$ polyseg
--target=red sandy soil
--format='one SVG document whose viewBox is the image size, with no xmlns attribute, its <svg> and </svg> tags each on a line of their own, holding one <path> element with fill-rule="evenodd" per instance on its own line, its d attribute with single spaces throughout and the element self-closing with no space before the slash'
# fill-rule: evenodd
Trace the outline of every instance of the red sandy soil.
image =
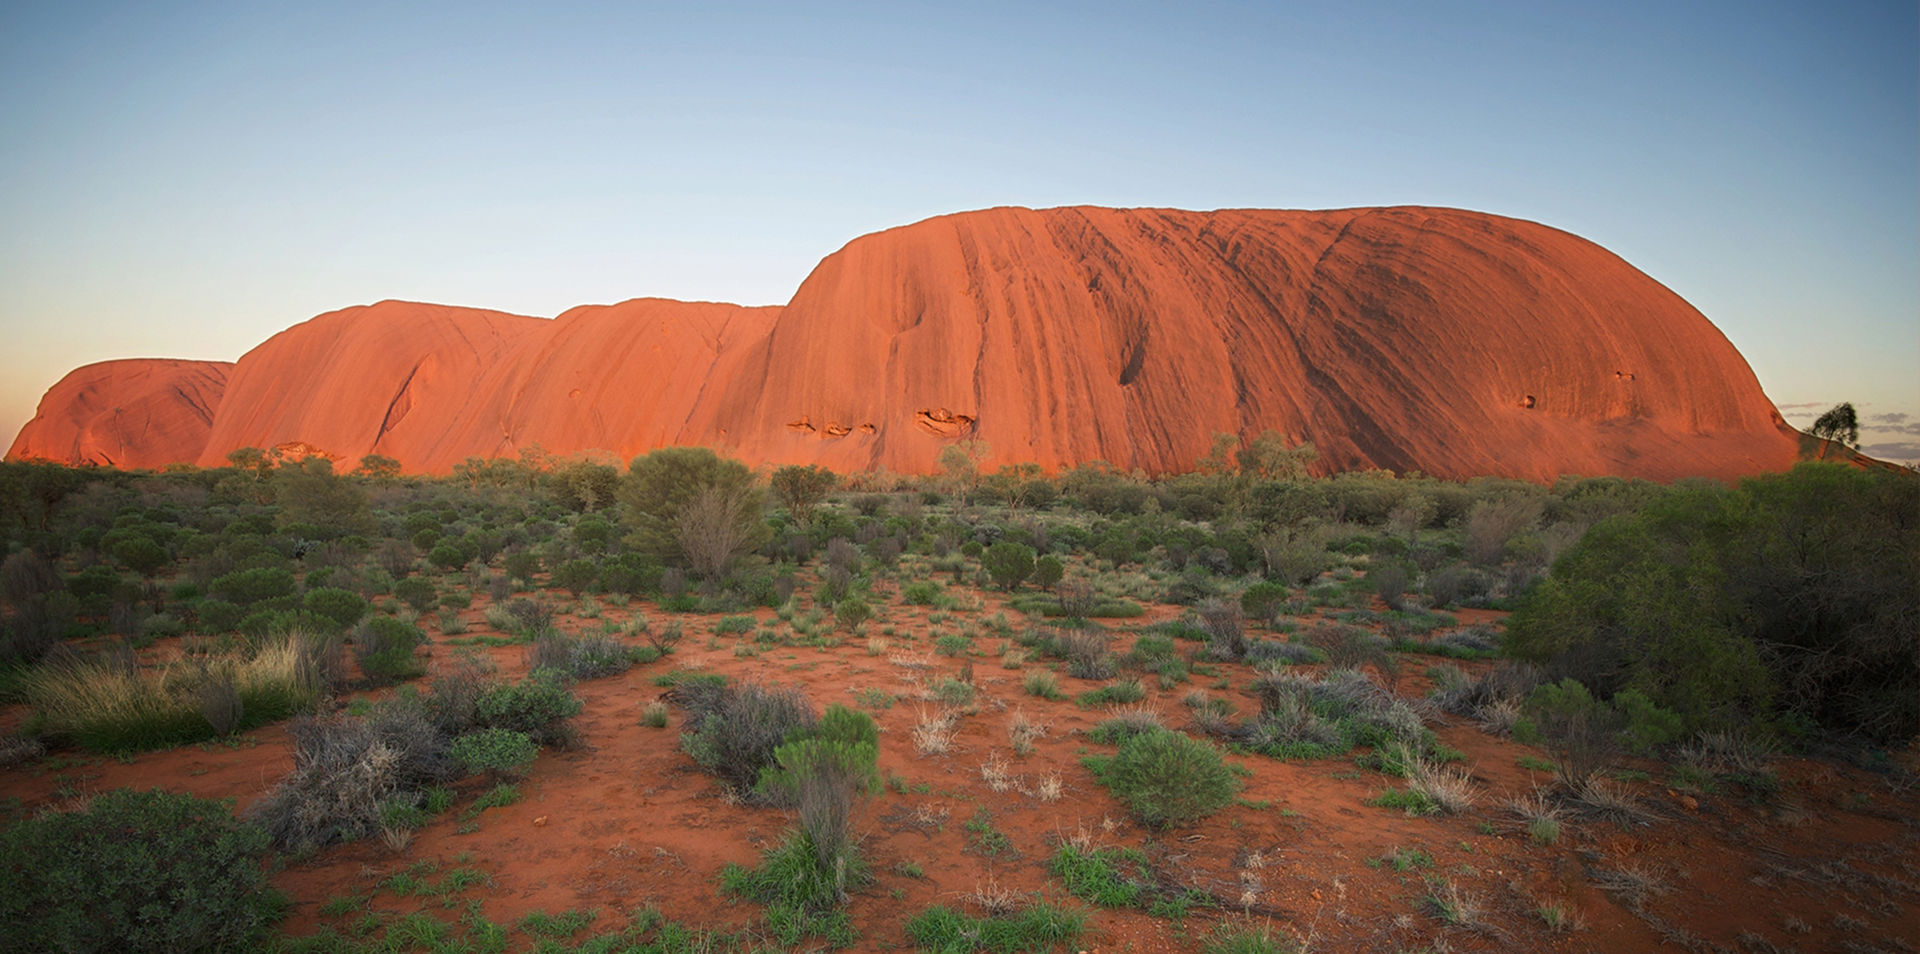
<svg viewBox="0 0 1920 954">
<path fill-rule="evenodd" d="M 1034 462 L 1051 471 L 1095 460 L 1156 474 L 1189 470 L 1221 431 L 1249 438 L 1267 430 L 1317 446 L 1320 472 L 1379 468 L 1457 478 L 1488 475 L 1547 481 L 1563 474 L 1733 477 L 1790 467 L 1799 437 L 1776 414 L 1743 358 L 1709 321 L 1667 288 L 1592 242 L 1534 223 L 1467 211 L 1412 207 L 1326 211 L 1000 208 L 945 216 L 859 238 L 821 262 L 783 308 L 649 300 L 576 308 L 553 320 L 394 301 L 328 313 L 280 333 L 243 356 L 211 398 L 154 394 L 141 362 L 122 362 L 129 379 L 69 376 L 50 392 L 7 456 L 97 463 L 101 440 L 76 435 L 110 430 L 121 461 L 218 463 L 242 445 L 324 454 L 350 466 L 370 452 L 397 458 L 407 471 L 444 474 L 466 458 L 602 450 L 621 460 L 666 445 L 711 445 L 754 464 L 819 463 L 837 471 L 931 472 L 944 445 L 973 437 L 992 448 L 984 463 Z M 137 404 L 150 425 L 113 424 Z"/>
<path fill-rule="evenodd" d="M 345 921 L 319 914 L 329 898 L 375 894 L 375 910 L 400 913 L 435 904 L 379 891 L 380 881 L 423 860 L 486 871 L 492 882 L 457 899 L 483 898 L 487 917 L 507 924 L 532 911 L 601 908 L 594 931 L 611 930 L 643 904 L 691 926 L 751 928 L 761 909 L 721 899 L 716 876 L 727 862 L 750 865 L 792 825 L 784 812 L 734 803 L 678 749 L 679 712 L 665 731 L 640 725 L 640 708 L 661 693 L 652 677 L 680 667 L 803 689 L 816 706 L 854 704 L 863 688 L 895 694 L 900 701 L 873 713 L 882 729 L 880 770 L 907 783 L 872 800 L 858 824 L 877 882 L 857 892 L 849 907 L 864 951 L 908 949 L 903 922 L 934 903 L 978 912 L 968 896 L 988 883 L 1077 905 L 1044 870 L 1062 838 L 1146 848 L 1164 875 L 1228 901 L 1229 914 L 1298 934 L 1316 951 L 1567 951 L 1692 950 L 1911 951 L 1920 943 L 1920 807 L 1915 794 L 1863 769 L 1791 757 L 1776 761 L 1783 793 L 1769 804 L 1734 794 L 1689 796 L 1666 788 L 1664 766 L 1641 764 L 1652 777 L 1629 784 L 1658 820 L 1633 827 L 1571 817 L 1557 845 L 1534 845 L 1502 803 L 1548 781 L 1516 760 L 1538 752 L 1456 721 L 1439 723 L 1440 739 L 1465 753 L 1480 799 L 1465 815 L 1412 818 L 1362 802 L 1399 781 L 1358 769 L 1347 759 L 1294 763 L 1235 757 L 1253 771 L 1238 803 L 1190 828 L 1148 833 L 1078 764 L 1081 753 L 1107 751 L 1079 735 L 1108 714 L 1030 697 L 997 657 L 998 640 L 981 636 L 973 676 L 980 695 L 946 756 L 919 757 L 910 737 L 925 703 L 915 695 L 962 664 L 932 653 L 925 610 L 889 602 L 870 630 L 896 629 L 878 656 L 856 637 L 833 649 L 776 647 L 742 659 L 732 651 L 752 636 L 710 636 L 716 617 L 674 616 L 638 603 L 604 610 L 608 620 L 643 611 L 656 628 L 678 617 L 688 632 L 674 655 L 622 675 L 581 683 L 580 747 L 539 757 L 517 805 L 485 811 L 475 832 L 459 834 L 456 816 L 482 786 L 470 780 L 455 810 L 435 818 L 399 851 L 371 838 L 290 863 L 275 879 L 297 902 L 282 929 L 295 935 Z M 0 796 L 56 808 L 69 796 L 124 786 L 159 787 L 254 803 L 291 767 L 284 729 L 269 726 L 226 745 L 193 746 L 121 760 L 61 755 L 0 773 Z M 1097 910 L 1082 948 L 1100 951 L 1196 950 L 1218 913 L 1192 915 L 1183 933 L 1138 911 Z M 1168 692 L 1149 685 L 1148 703 L 1182 727 L 1182 695 L 1196 687 L 1233 700 L 1242 713 L 1258 710 L 1242 666 L 1221 666 L 1228 688 L 1203 675 Z M 1423 909 L 1428 877 L 1443 877 L 1484 907 L 1483 928 L 1446 927 Z M 1671 886 L 1637 914 L 1591 882 L 1597 871 L 1641 869 Z M 970 849 L 965 824 L 984 809 L 1018 854 L 992 859 Z M 1006 723 L 1018 711 L 1050 725 L 1031 756 L 1012 753 Z M 1435 866 L 1398 873 L 1379 859 L 1398 848 L 1427 851 Z M 1428 688 L 1418 657 L 1404 657 L 1397 692 L 1419 698 Z M 1566 906 L 1580 927 L 1552 934 L 1533 912 L 1548 903 Z M 1018 783 L 1005 793 L 991 790 L 979 767 L 997 754 Z M 1048 804 L 1029 793 L 1045 773 L 1059 772 L 1065 796 Z M 509 677 L 525 669 L 519 646 L 487 650 Z M 958 611 L 944 629 L 986 620 L 1001 608 L 994 595 L 977 614 Z M 1126 627 L 1173 617 L 1180 608 L 1158 606 Z M 484 634 L 483 600 L 461 615 Z M 1060 688 L 1072 695 L 1095 687 L 1062 674 Z M 563 628 L 594 630 L 598 621 L 562 617 Z"/>
</svg>

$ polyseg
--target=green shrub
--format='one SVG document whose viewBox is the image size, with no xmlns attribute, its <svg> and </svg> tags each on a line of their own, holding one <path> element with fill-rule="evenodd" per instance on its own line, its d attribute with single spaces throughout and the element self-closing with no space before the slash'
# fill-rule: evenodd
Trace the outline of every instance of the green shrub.
<svg viewBox="0 0 1920 954">
<path fill-rule="evenodd" d="M 1272 582 L 1262 581 L 1251 586 L 1241 595 L 1240 603 L 1245 616 L 1268 626 L 1280 615 L 1281 609 L 1292 596 L 1288 587 Z"/>
<path fill-rule="evenodd" d="M 1565 782 L 1578 786 L 1610 764 L 1623 748 L 1642 755 L 1681 737 L 1681 718 L 1657 706 L 1640 693 L 1629 689 L 1606 701 L 1595 700 L 1586 686 L 1570 678 L 1535 688 L 1524 702 L 1524 717 L 1513 726 L 1516 740 L 1546 746 L 1555 759 Z"/>
<path fill-rule="evenodd" d="M 455 571 L 463 568 L 474 559 L 474 555 L 465 548 L 450 542 L 442 542 L 432 548 L 428 555 L 428 560 L 435 565 L 447 571 Z"/>
<path fill-rule="evenodd" d="M 1750 478 L 1732 490 L 1697 486 L 1669 491 L 1638 512 L 1613 516 L 1597 524 L 1555 563 L 1551 577 L 1522 601 L 1509 621 L 1507 651 L 1547 667 L 1550 676 L 1576 678 L 1603 699 L 1630 688 L 1681 717 L 1687 730 L 1761 726 L 1777 716 L 1883 742 L 1905 741 L 1920 733 L 1920 661 L 1912 650 L 1911 634 L 1920 628 L 1920 549 L 1912 546 L 1912 528 L 1920 523 L 1920 498 L 1911 475 L 1858 470 L 1834 464 L 1803 463 L 1789 473 Z"/>
<path fill-rule="evenodd" d="M 423 577 L 408 577 L 395 582 L 393 589 L 394 595 L 418 612 L 425 612 L 438 601 L 438 589 L 432 581 Z"/>
<path fill-rule="evenodd" d="M 930 580 L 921 580 L 904 585 L 901 590 L 901 598 L 903 602 L 913 605 L 935 606 L 939 604 L 943 596 L 943 589 L 937 582 Z"/>
<path fill-rule="evenodd" d="M 244 609 L 231 601 L 216 599 L 209 599 L 201 601 L 196 608 L 197 615 L 196 630 L 207 635 L 234 631 L 245 614 Z"/>
<path fill-rule="evenodd" d="M 804 695 L 796 690 L 769 689 L 753 683 L 731 685 L 689 681 L 678 684 L 667 697 L 686 711 L 680 745 L 696 762 L 736 792 L 745 793 L 754 790 L 763 770 L 774 763 L 774 752 L 783 742 L 811 730 L 818 720 Z"/>
<path fill-rule="evenodd" d="M 393 617 L 375 616 L 356 629 L 353 639 L 355 656 L 366 679 L 375 685 L 383 685 L 405 679 L 417 678 L 425 673 L 425 663 L 416 657 L 415 650 L 426 642 L 424 634 L 415 626 Z"/>
<path fill-rule="evenodd" d="M 1139 680 L 1130 678 L 1115 682 L 1084 694 L 1075 701 L 1082 709 L 1105 705 L 1129 704 L 1139 702 L 1145 698 L 1146 692 Z"/>
<path fill-rule="evenodd" d="M 83 811 L 45 814 L 19 822 L 0 834 L 0 945 L 19 951 L 189 952 L 254 949 L 283 910 L 284 900 L 272 889 L 261 864 L 269 839 L 260 828 L 236 821 L 226 803 L 166 792 L 119 789 L 96 796 Z"/>
<path fill-rule="evenodd" d="M 450 757 L 465 766 L 470 774 L 485 773 L 496 780 L 519 778 L 538 756 L 538 746 L 527 733 L 504 728 L 489 728 L 461 736 L 452 743 L 449 752 Z"/>
<path fill-rule="evenodd" d="M 171 562 L 171 556 L 166 549 L 148 537 L 141 535 L 132 535 L 116 542 L 112 549 L 115 559 L 142 576 L 150 578 L 160 569 Z"/>
<path fill-rule="evenodd" d="M 1035 562 L 1032 577 L 1034 584 L 1044 590 L 1050 590 L 1064 579 L 1065 568 L 1063 561 L 1055 555 L 1047 554 L 1037 558 Z"/>
<path fill-rule="evenodd" d="M 1408 816 L 1415 816 L 1435 814 L 1439 812 L 1441 807 L 1437 801 L 1430 796 L 1420 791 L 1412 789 L 1390 789 L 1364 801 L 1367 805 L 1402 811 Z"/>
<path fill-rule="evenodd" d="M 1052 701 L 1056 701 L 1065 697 L 1059 688 L 1057 675 L 1051 671 L 1043 669 L 1032 669 L 1025 674 L 1022 681 L 1023 687 L 1029 694 Z"/>
<path fill-rule="evenodd" d="M 735 635 L 749 633 L 756 627 L 755 617 L 748 615 L 734 615 L 725 617 L 715 623 L 712 630 L 715 635 Z"/>
<path fill-rule="evenodd" d="M 835 618 L 842 628 L 852 630 L 872 617 L 872 609 L 868 603 L 858 597 L 848 597 L 840 601 L 835 608 Z"/>
<path fill-rule="evenodd" d="M 1032 547 L 1007 541 L 995 542 L 981 557 L 982 564 L 996 585 L 1006 590 L 1014 590 L 1033 573 L 1035 564 L 1035 553 Z"/>
<path fill-rule="evenodd" d="M 215 578 L 211 585 L 211 592 L 215 597 L 229 601 L 241 607 L 248 607 L 266 600 L 292 596 L 295 591 L 295 582 L 291 571 L 277 568 L 259 567 L 237 571 Z"/>
<path fill-rule="evenodd" d="M 820 865 L 815 846 L 805 831 L 800 830 L 764 854 L 761 865 L 750 869 L 733 863 L 721 871 L 722 891 L 767 905 L 766 925 L 774 940 L 791 950 L 811 935 L 823 937 L 834 947 L 850 946 L 858 936 L 847 913 L 840 909 L 846 887 L 864 883 L 871 875 L 856 853 L 850 853 L 836 869 Z"/>
<path fill-rule="evenodd" d="M 357 624 L 368 608 L 368 602 L 357 594 L 338 588 L 323 587 L 309 590 L 303 600 L 303 605 L 308 612 L 331 623 L 337 633 Z"/>
<path fill-rule="evenodd" d="M 1228 805 L 1241 785 L 1215 746 L 1169 730 L 1142 733 L 1124 742 L 1112 758 L 1089 760 L 1099 780 L 1113 792 L 1143 824 L 1156 828 L 1189 824 Z"/>
<path fill-rule="evenodd" d="M 565 589 L 576 597 L 593 585 L 600 576 L 600 568 L 594 561 L 586 559 L 575 559 L 564 563 L 554 568 L 549 577 L 549 585 Z"/>
<path fill-rule="evenodd" d="M 772 804 L 789 806 L 798 802 L 801 780 L 812 775 L 827 773 L 846 778 L 861 791 L 876 791 L 880 785 L 877 767 L 878 729 L 872 718 L 864 712 L 833 704 L 813 727 L 790 730 L 785 741 L 774 749 L 771 764 L 763 768 L 755 785 L 755 796 Z"/>
<path fill-rule="evenodd" d="M 542 745 L 568 745 L 573 739 L 570 720 L 582 710 L 582 703 L 569 688 L 563 675 L 551 669 L 535 669 L 519 682 L 494 686 L 481 695 L 475 705 L 475 720 L 482 726 L 523 732 Z"/>
<path fill-rule="evenodd" d="M 535 575 L 540 572 L 540 562 L 536 554 L 525 549 L 508 553 L 504 562 L 504 569 L 511 578 L 524 582 L 530 582 Z"/>
</svg>

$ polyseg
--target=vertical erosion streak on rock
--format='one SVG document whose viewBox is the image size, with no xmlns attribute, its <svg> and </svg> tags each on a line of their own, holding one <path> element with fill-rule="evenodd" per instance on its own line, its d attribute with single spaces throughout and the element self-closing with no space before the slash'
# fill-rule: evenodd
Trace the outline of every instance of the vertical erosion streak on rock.
<svg viewBox="0 0 1920 954">
<path fill-rule="evenodd" d="M 418 373 L 420 365 L 416 363 L 401 383 L 399 388 L 390 402 L 383 417 L 373 445 L 378 448 L 381 441 L 398 422 L 405 417 L 411 407 L 410 387 L 414 377 Z"/>
</svg>

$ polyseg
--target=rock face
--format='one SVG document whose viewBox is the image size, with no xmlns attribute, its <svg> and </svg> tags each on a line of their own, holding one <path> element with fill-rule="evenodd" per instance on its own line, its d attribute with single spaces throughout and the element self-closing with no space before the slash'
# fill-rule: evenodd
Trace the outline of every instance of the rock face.
<svg viewBox="0 0 1920 954">
<path fill-rule="evenodd" d="M 207 442 L 232 363 L 162 359 L 129 359 L 95 363 L 71 371 L 44 394 L 35 417 L 21 429 L 6 455 L 8 460 L 35 459 L 133 469 L 155 468 L 193 459 Z"/>
<path fill-rule="evenodd" d="M 1269 429 L 1319 448 L 1319 471 L 1383 468 L 1453 477 L 1500 475 L 1547 481 L 1564 473 L 1728 477 L 1790 467 L 1798 444 L 1735 349 L 1705 318 L 1666 288 L 1593 243 L 1537 224 L 1455 209 L 1399 208 L 1307 212 L 1003 208 L 945 216 L 859 238 L 821 262 L 783 309 L 645 299 L 574 309 L 552 320 L 393 301 L 326 314 L 274 336 L 235 364 L 211 424 L 122 467 L 185 459 L 215 465 L 237 446 L 302 445 L 350 463 L 371 452 L 397 458 L 406 470 L 443 473 L 467 457 L 511 456 L 535 444 L 557 454 L 603 449 L 623 459 L 667 444 L 705 444 L 756 464 L 819 463 L 838 471 L 930 472 L 947 443 L 974 438 L 991 448 L 985 464 L 1032 461 L 1054 470 L 1094 460 L 1157 474 L 1191 469 L 1220 431 L 1249 437 Z M 96 420 L 102 394 L 131 394 L 136 385 L 101 376 L 86 404 L 67 386 L 81 369 L 51 391 L 9 455 L 80 461 L 74 422 Z"/>
</svg>

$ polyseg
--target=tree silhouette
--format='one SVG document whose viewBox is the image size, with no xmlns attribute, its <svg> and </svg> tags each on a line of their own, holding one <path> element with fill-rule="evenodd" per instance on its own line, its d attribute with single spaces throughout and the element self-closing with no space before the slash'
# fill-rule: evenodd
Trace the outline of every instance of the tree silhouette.
<svg viewBox="0 0 1920 954">
<path fill-rule="evenodd" d="M 1814 437 L 1838 442 L 1857 450 L 1859 446 L 1858 424 L 1855 410 L 1850 402 L 1843 402 L 1823 413 L 1813 424 L 1810 432 Z"/>
</svg>

